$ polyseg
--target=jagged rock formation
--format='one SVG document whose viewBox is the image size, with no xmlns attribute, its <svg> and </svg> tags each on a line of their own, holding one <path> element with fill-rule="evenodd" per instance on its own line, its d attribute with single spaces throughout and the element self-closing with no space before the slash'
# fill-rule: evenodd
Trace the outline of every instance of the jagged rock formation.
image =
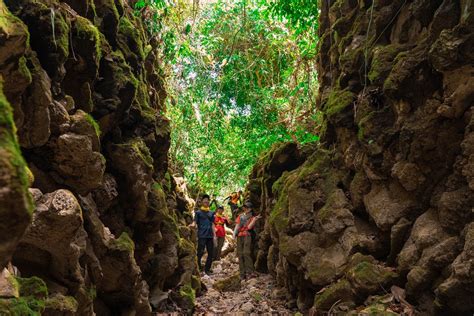
<svg viewBox="0 0 474 316">
<path fill-rule="evenodd" d="M 273 149 L 254 167 L 247 190 L 266 220 L 260 230 L 257 254 L 257 267 L 274 275 L 301 310 L 312 308 L 319 313 L 327 311 L 347 311 L 364 303 L 368 296 L 384 294 L 394 285 L 405 289 L 407 299 L 423 313 L 469 315 L 474 311 L 472 298 L 474 294 L 474 226 L 473 222 L 474 190 L 474 87 L 472 83 L 474 71 L 474 7 L 471 1 L 367 1 L 341 0 L 337 1 L 321 1 L 319 74 L 321 83 L 318 105 L 324 114 L 321 147 L 298 148 L 295 144 L 283 144 Z M 380 313 L 377 297 L 371 300 L 374 309 Z"/>
<path fill-rule="evenodd" d="M 0 71 L 3 81 L 0 97 L 0 233 L 0 268 L 4 269 L 0 278 L 1 289 L 0 314 L 40 312 L 49 315 L 149 315 L 153 309 L 164 310 L 169 302 L 173 302 L 185 311 L 193 310 L 195 291 L 200 289 L 192 232 L 187 226 L 191 221 L 189 202 L 168 172 L 169 124 L 163 115 L 165 94 L 162 69 L 156 51 L 158 43 L 148 35 L 140 19 L 133 14 L 129 2 L 118 0 L 1 0 L 0 5 Z"/>
</svg>

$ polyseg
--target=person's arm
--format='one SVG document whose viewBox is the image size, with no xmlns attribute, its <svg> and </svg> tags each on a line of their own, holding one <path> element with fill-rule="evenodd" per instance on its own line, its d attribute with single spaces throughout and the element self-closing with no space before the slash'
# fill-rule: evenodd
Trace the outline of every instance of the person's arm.
<svg viewBox="0 0 474 316">
<path fill-rule="evenodd" d="M 228 200 L 232 197 L 229 196 L 227 197 L 223 200 L 224 203 L 227 199 Z"/>
<path fill-rule="evenodd" d="M 235 226 L 233 234 L 234 238 L 236 238 L 240 229 L 240 217 L 241 216 L 237 217 L 236 222 L 236 226 Z"/>
<path fill-rule="evenodd" d="M 257 220 L 261 218 L 261 215 L 256 215 L 258 216 L 253 217 L 251 221 L 248 226 L 247 226 L 250 231 L 255 225 L 257 221 Z"/>
</svg>

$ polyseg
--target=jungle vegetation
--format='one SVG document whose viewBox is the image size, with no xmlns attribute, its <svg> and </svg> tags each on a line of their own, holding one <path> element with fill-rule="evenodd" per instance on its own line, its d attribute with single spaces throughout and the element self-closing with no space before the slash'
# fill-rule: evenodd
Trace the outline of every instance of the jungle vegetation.
<svg viewBox="0 0 474 316">
<path fill-rule="evenodd" d="M 190 185 L 219 195 L 242 187 L 252 167 L 262 152 L 268 149 L 276 142 L 293 141 L 304 143 L 318 140 L 317 132 L 320 119 L 319 114 L 314 105 L 318 86 L 316 69 L 318 1 L 310 0 L 192 0 L 140 0 L 135 3 L 136 14 L 145 20 L 149 32 L 162 43 L 162 58 L 167 70 L 167 115 L 172 123 L 172 145 L 170 156 L 174 171 L 183 175 Z"/>
</svg>

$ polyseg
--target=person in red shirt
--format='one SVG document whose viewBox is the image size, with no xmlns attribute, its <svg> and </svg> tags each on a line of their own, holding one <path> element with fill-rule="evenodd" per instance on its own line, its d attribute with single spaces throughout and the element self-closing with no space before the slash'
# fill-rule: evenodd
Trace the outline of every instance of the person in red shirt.
<svg viewBox="0 0 474 316">
<path fill-rule="evenodd" d="M 256 276 L 255 271 L 254 265 L 252 257 L 252 231 L 258 219 L 262 218 L 260 215 L 254 216 L 252 211 L 253 205 L 251 202 L 246 202 L 243 206 L 243 213 L 238 216 L 236 220 L 236 225 L 234 231 L 234 238 L 237 238 L 237 253 L 239 261 L 239 269 L 241 281 L 247 278 L 251 278 Z"/>
<path fill-rule="evenodd" d="M 223 214 L 224 210 L 224 206 L 218 206 L 216 213 L 214 222 L 215 228 L 215 234 L 217 241 L 217 245 L 214 258 L 214 260 L 220 260 L 222 248 L 224 244 L 225 240 L 226 233 L 225 229 L 225 225 L 229 226 L 231 223 Z"/>
</svg>

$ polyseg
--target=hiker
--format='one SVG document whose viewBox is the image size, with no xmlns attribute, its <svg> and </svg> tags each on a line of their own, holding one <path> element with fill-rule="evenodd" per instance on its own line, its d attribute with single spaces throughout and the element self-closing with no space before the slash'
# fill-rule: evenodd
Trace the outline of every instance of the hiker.
<svg viewBox="0 0 474 316">
<path fill-rule="evenodd" d="M 252 256 L 252 239 L 251 232 L 256 222 L 262 216 L 253 216 L 252 211 L 253 206 L 251 202 L 246 202 L 243 206 L 243 213 L 238 216 L 236 222 L 236 226 L 234 230 L 234 238 L 237 237 L 237 253 L 239 261 L 239 265 L 240 277 L 242 280 L 247 278 L 256 276 Z"/>
<path fill-rule="evenodd" d="M 217 208 L 214 222 L 215 226 L 215 235 L 217 239 L 217 244 L 215 252 L 214 260 L 218 261 L 219 260 L 220 260 L 222 248 L 224 244 L 226 235 L 225 226 L 226 225 L 228 226 L 232 223 L 223 215 L 224 209 L 223 205 L 222 207 L 220 204 Z"/>
<path fill-rule="evenodd" d="M 201 197 L 201 207 L 195 211 L 194 226 L 197 225 L 198 231 L 198 243 L 197 254 L 198 264 L 201 271 L 202 271 L 202 267 L 201 260 L 204 253 L 205 249 L 207 250 L 207 257 L 204 269 L 205 273 L 208 275 L 212 274 L 211 268 L 213 259 L 214 249 L 214 229 L 213 225 L 214 221 L 215 213 L 210 211 L 209 205 L 210 199 L 209 195 L 206 194 Z"/>
<path fill-rule="evenodd" d="M 229 202 L 228 203 L 231 209 L 232 219 L 233 221 L 236 217 L 236 212 L 239 206 L 238 207 L 239 202 L 241 203 L 242 192 L 241 190 L 238 192 L 232 192 L 229 196 L 224 199 L 224 201 L 229 200 Z"/>
</svg>

